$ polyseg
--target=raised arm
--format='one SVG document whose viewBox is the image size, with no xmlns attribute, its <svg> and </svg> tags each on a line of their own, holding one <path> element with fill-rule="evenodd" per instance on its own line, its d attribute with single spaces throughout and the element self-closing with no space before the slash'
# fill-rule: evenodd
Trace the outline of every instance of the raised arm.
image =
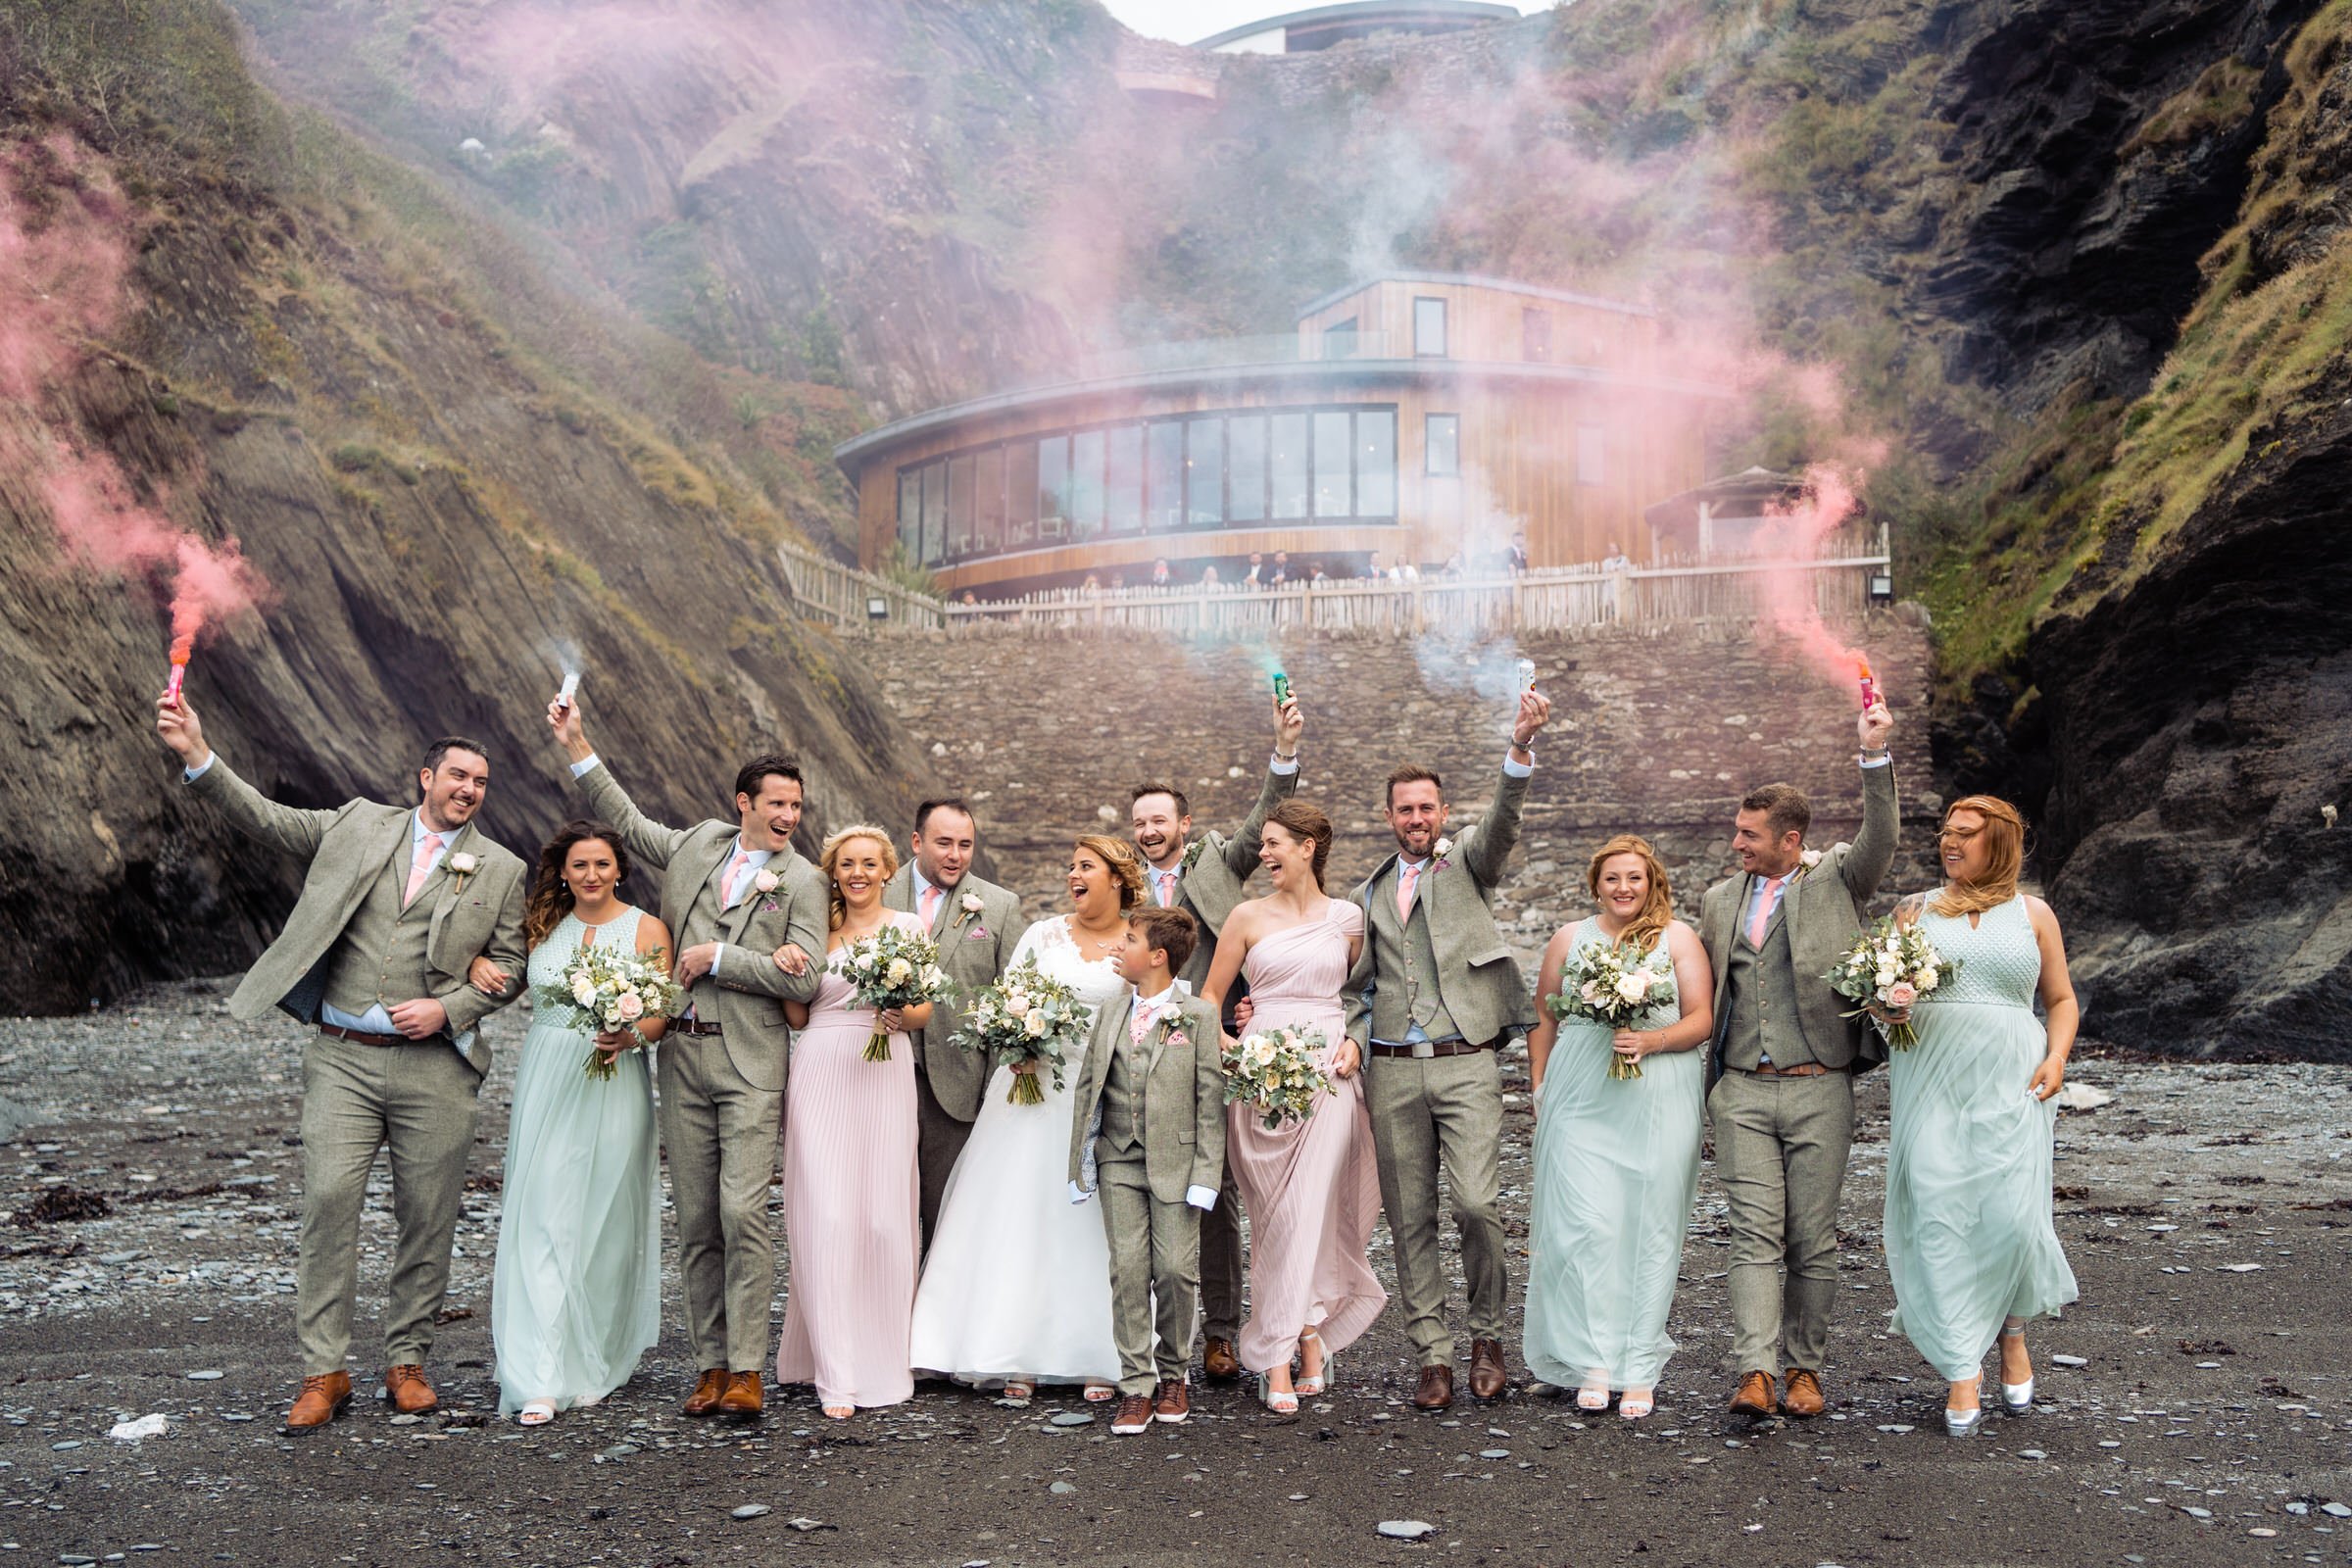
<svg viewBox="0 0 2352 1568">
<path fill-rule="evenodd" d="M 665 867 L 688 836 L 687 831 L 662 824 L 643 814 L 613 777 L 586 739 L 577 701 L 552 703 L 547 710 L 552 731 L 565 752 L 575 777 L 598 815 L 616 828 L 630 854 L 658 868 Z"/>
<path fill-rule="evenodd" d="M 1841 878 L 1858 906 L 1873 897 L 1892 864 L 1898 842 L 1899 822 L 1896 786 L 1888 747 L 1893 722 L 1882 699 L 1859 716 L 1858 732 L 1863 755 L 1861 771 L 1864 799 L 1864 822 L 1839 865 Z"/>
<path fill-rule="evenodd" d="M 316 854 L 324 834 L 341 812 L 292 808 L 269 800 L 238 776 L 211 751 L 203 737 L 200 719 L 183 695 L 178 702 L 161 698 L 157 705 L 157 730 L 167 746 L 178 757 L 191 790 L 214 805 L 240 832 L 307 861 Z"/>
<path fill-rule="evenodd" d="M 1532 689 L 1522 694 L 1494 805 L 1475 829 L 1467 834 L 1463 852 L 1467 868 L 1482 887 L 1491 888 L 1499 883 L 1520 831 L 1522 810 L 1534 764 L 1532 744 L 1549 718 L 1550 703 L 1543 694 Z"/>
<path fill-rule="evenodd" d="M 487 994 L 461 977 L 452 977 L 445 989 L 434 993 L 447 1014 L 450 1031 L 458 1035 L 478 1025 L 482 1018 L 514 1000 L 522 991 L 527 965 L 527 954 L 523 936 L 525 902 L 522 876 L 518 874 L 510 880 L 484 956 L 503 972 L 506 981 L 496 992 Z"/>
<path fill-rule="evenodd" d="M 1276 731 L 1274 752 L 1258 798 L 1251 811 L 1223 847 L 1220 856 L 1230 872 L 1245 882 L 1256 871 L 1265 819 L 1280 803 L 1295 793 L 1298 780 L 1298 749 L 1304 721 L 1295 698 L 1275 705 Z"/>
</svg>

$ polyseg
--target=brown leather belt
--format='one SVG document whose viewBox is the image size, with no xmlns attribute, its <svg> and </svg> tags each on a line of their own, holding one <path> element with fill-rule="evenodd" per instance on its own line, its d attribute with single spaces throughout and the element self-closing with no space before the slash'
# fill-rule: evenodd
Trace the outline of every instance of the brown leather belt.
<svg viewBox="0 0 2352 1568">
<path fill-rule="evenodd" d="M 1372 1055 L 1384 1057 L 1428 1058 L 1465 1055 L 1494 1050 L 1498 1041 L 1475 1043 L 1457 1040 L 1396 1045 L 1374 1042 L 1369 1048 Z"/>
<path fill-rule="evenodd" d="M 421 1043 L 397 1034 L 388 1035 L 352 1030 L 321 1023 L 318 1026 L 321 1035 L 363 1045 L 381 1048 L 403 1046 Z"/>
<path fill-rule="evenodd" d="M 722 1033 L 721 1023 L 695 1018 L 674 1020 L 670 1023 L 666 1031 L 667 1035 L 715 1036 Z"/>
<path fill-rule="evenodd" d="M 1756 1067 L 1731 1069 L 1755 1076 L 1805 1077 L 1826 1075 L 1830 1070 L 1826 1065 L 1817 1062 L 1797 1064 L 1786 1067 L 1766 1062 L 1760 1062 Z"/>
</svg>

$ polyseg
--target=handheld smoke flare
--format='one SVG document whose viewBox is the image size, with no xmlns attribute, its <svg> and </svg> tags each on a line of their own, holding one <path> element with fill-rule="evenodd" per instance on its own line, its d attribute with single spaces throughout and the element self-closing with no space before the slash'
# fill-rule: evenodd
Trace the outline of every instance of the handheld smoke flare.
<svg viewBox="0 0 2352 1568">
<path fill-rule="evenodd" d="M 560 709 L 567 710 L 574 703 L 581 676 L 578 671 L 566 669 L 559 692 L 555 700 L 556 706 Z"/>
<path fill-rule="evenodd" d="M 1874 671 L 1867 658 L 1857 653 L 1856 662 L 1862 710 L 1866 712 L 1881 700 Z"/>
<path fill-rule="evenodd" d="M 193 637 L 184 635 L 174 639 L 170 656 L 170 670 L 166 691 L 166 701 L 175 709 L 181 706 L 183 685 L 187 667 L 192 654 Z"/>
</svg>

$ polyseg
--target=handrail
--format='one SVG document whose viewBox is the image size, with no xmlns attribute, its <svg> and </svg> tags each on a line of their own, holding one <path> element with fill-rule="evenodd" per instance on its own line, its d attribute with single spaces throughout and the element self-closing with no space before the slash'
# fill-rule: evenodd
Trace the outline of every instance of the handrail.
<svg viewBox="0 0 2352 1568">
<path fill-rule="evenodd" d="M 843 627 L 872 625 L 897 630 L 940 630 L 948 624 L 944 602 L 877 574 L 845 564 L 797 545 L 779 542 L 776 552 L 797 605 L 806 612 Z M 886 612 L 878 618 L 871 614 L 870 602 L 879 599 Z"/>
</svg>

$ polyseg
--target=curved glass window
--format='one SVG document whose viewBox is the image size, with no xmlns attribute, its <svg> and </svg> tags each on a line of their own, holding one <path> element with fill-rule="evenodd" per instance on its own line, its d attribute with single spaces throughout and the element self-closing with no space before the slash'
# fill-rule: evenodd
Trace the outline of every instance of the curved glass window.
<svg viewBox="0 0 2352 1568">
<path fill-rule="evenodd" d="M 898 469 L 898 536 L 910 558 L 935 565 L 1099 539 L 1268 523 L 1395 522 L 1396 510 L 1396 410 L 1391 404 L 1219 411 L 1042 432 L 910 464 Z"/>
</svg>

